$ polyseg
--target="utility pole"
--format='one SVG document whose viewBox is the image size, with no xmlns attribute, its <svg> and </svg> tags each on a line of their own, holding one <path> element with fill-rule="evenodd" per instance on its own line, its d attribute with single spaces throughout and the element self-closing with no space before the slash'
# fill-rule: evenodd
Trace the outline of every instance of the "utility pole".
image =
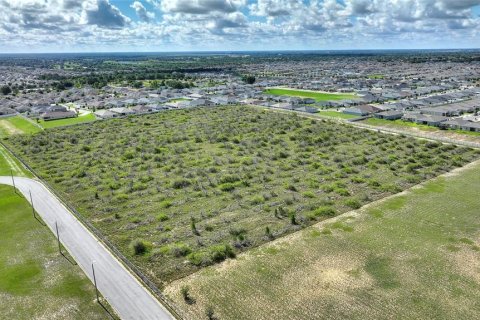
<svg viewBox="0 0 480 320">
<path fill-rule="evenodd" d="M 10 172 L 11 171 L 12 182 L 13 184 L 15 194 L 16 192 L 17 194 L 16 189 L 15 182 L 13 174 L 13 170 L 11 168 Z"/>
<path fill-rule="evenodd" d="M 56 230 L 57 236 L 58 247 L 60 254 L 64 255 L 63 254 L 61 249 L 61 245 L 59 237 L 59 233 L 57 221 L 55 221 Z"/>
<path fill-rule="evenodd" d="M 92 270 L 94 283 L 96 294 L 97 302 L 100 303 L 98 290 L 97 285 L 95 273 L 94 264 L 95 261 L 93 261 L 92 264 Z"/>
<path fill-rule="evenodd" d="M 32 209 L 32 212 L 35 219 L 37 219 L 36 216 L 34 207 L 33 202 L 32 193 L 31 195 L 31 190 L 29 190 L 30 197 Z"/>
</svg>

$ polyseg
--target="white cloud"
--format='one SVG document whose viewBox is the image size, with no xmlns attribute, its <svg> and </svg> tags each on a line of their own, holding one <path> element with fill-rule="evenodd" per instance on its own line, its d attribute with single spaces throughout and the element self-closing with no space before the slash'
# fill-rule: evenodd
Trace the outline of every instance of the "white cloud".
<svg viewBox="0 0 480 320">
<path fill-rule="evenodd" d="M 49 48 L 56 46 L 60 49 L 68 48 L 73 51 L 103 48 L 112 50 L 145 48 L 150 50 L 209 49 L 237 49 L 312 48 L 331 48 L 325 45 L 356 47 L 357 43 L 372 45 L 389 43 L 392 47 L 404 43 L 407 38 L 410 45 L 425 44 L 426 39 L 431 42 L 448 40 L 452 43 L 462 43 L 480 47 L 479 30 L 479 18 L 471 12 L 472 6 L 480 4 L 480 0 L 311 0 L 257 0 L 253 1 L 241 0 L 128 0 L 137 17 L 131 21 L 116 5 L 120 0 L 0 0 L 0 7 L 3 11 L 0 17 L 0 48 Z M 153 6 L 155 14 L 150 11 Z"/>
<path fill-rule="evenodd" d="M 134 1 L 130 7 L 134 9 L 139 19 L 144 22 L 149 22 L 155 18 L 155 14 L 152 12 L 148 12 L 141 2 L 137 1 Z"/>
</svg>

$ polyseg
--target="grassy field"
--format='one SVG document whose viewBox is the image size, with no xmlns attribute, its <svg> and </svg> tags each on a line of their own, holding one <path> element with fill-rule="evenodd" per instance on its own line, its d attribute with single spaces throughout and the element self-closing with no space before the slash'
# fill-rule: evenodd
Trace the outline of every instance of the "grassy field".
<svg viewBox="0 0 480 320">
<path fill-rule="evenodd" d="M 479 153 L 469 149 L 349 127 L 332 121 L 307 119 L 293 114 L 273 113 L 250 107 L 234 106 L 183 110 L 97 122 L 89 125 L 52 129 L 33 136 L 16 136 L 5 141 L 13 148 L 43 177 L 59 191 L 121 250 L 160 286 L 208 265 L 222 261 L 238 253 L 335 215 L 397 192 L 479 157 Z"/>
<path fill-rule="evenodd" d="M 479 212 L 480 162 L 466 169 L 441 177 L 408 191 L 344 216 L 334 222 L 322 223 L 254 249 L 220 265 L 204 269 L 167 287 L 166 291 L 188 315 L 189 320 L 203 318 L 209 305 L 219 319 L 480 319 L 480 227 Z M 188 288 L 189 304 L 185 303 L 181 288 Z"/>
<path fill-rule="evenodd" d="M 0 185 L 0 232 L 2 236 L 0 243 L 0 314 L 3 319 L 107 319 L 107 314 L 95 301 L 95 292 L 93 286 L 78 266 L 74 266 L 58 253 L 56 240 L 50 230 L 42 225 L 32 217 L 30 206 L 25 199 L 15 194 L 12 187 Z"/>
<path fill-rule="evenodd" d="M 289 96 L 307 98 L 312 98 L 318 101 L 338 100 L 349 99 L 354 99 L 358 97 L 354 94 L 337 93 L 329 93 L 310 91 L 299 90 L 295 89 L 279 88 L 270 88 L 272 89 L 267 89 L 263 92 L 267 94 L 285 96 Z"/>
<path fill-rule="evenodd" d="M 17 176 L 32 177 L 33 175 L 16 159 L 0 144 L 0 176 L 10 176 L 13 172 L 13 175 Z"/>
<path fill-rule="evenodd" d="M 15 117 L 0 118 L 0 138 L 5 137 L 16 134 L 30 134 L 40 132 L 42 129 L 24 118 L 20 116 L 13 116 Z"/>
<path fill-rule="evenodd" d="M 325 111 L 321 110 L 318 114 L 322 116 L 335 117 L 333 118 L 349 119 L 358 118 L 358 116 L 344 113 L 335 111 Z"/>
<path fill-rule="evenodd" d="M 92 113 L 90 113 L 85 115 L 73 118 L 54 120 L 46 121 L 40 120 L 39 124 L 44 128 L 47 129 L 52 128 L 77 124 L 81 123 L 92 122 L 96 120 L 96 116 Z"/>
</svg>

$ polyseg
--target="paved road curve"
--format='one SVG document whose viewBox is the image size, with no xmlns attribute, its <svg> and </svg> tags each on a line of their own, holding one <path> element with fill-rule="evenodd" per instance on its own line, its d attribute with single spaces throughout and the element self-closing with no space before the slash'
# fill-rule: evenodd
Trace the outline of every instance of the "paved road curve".
<svg viewBox="0 0 480 320">
<path fill-rule="evenodd" d="M 175 319 L 147 289 L 143 287 L 137 279 L 125 269 L 121 263 L 82 225 L 42 183 L 29 178 L 15 177 L 16 186 L 30 203 L 29 191 L 31 191 L 34 206 L 36 210 L 54 233 L 56 221 L 58 224 L 60 239 L 63 244 L 68 250 L 85 273 L 93 281 L 91 262 L 94 262 L 97 285 L 99 290 L 122 319 L 151 320 Z M 0 184 L 12 185 L 12 177 L 0 177 Z"/>
</svg>

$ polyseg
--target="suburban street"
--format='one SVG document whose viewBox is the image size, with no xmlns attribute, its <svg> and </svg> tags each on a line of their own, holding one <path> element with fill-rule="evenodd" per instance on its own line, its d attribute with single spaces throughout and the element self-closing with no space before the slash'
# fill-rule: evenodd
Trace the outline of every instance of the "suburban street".
<svg viewBox="0 0 480 320">
<path fill-rule="evenodd" d="M 113 308 L 122 319 L 175 319 L 167 309 L 127 270 L 76 218 L 42 183 L 29 178 L 15 177 L 15 185 L 29 202 L 31 193 L 35 209 L 55 235 L 55 226 L 57 222 L 61 242 L 93 283 L 92 262 L 94 265 L 97 285 L 99 290 Z M 3 176 L 0 180 L 0 184 L 12 185 L 12 178 Z"/>
</svg>

